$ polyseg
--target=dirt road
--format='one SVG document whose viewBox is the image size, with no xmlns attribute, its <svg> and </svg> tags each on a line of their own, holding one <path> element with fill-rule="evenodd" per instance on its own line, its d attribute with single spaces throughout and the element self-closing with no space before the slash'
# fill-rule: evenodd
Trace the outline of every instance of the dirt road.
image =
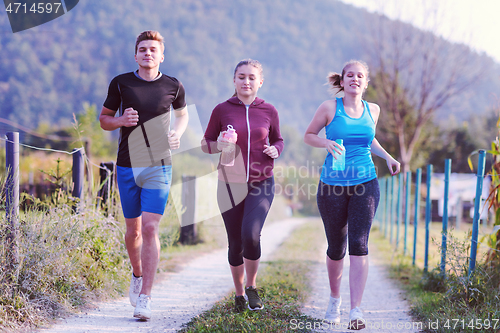
<svg viewBox="0 0 500 333">
<path fill-rule="evenodd" d="M 409 315 L 409 307 L 401 291 L 393 281 L 389 280 L 383 267 L 376 257 L 376 250 L 370 247 L 370 265 L 367 283 L 360 308 L 364 311 L 365 318 L 367 322 L 367 328 L 362 330 L 363 333 L 389 333 L 404 332 L 408 333 L 419 332 L 424 323 L 415 322 Z M 303 309 L 304 313 L 318 320 L 316 324 L 317 331 L 346 332 L 355 332 L 347 329 L 350 308 L 349 287 L 349 259 L 347 255 L 344 264 L 344 272 L 342 277 L 341 290 L 342 303 L 341 308 L 341 324 L 336 326 L 322 323 L 328 303 L 330 291 L 325 261 L 326 246 L 318 257 L 319 261 L 311 275 L 313 291 Z"/>
<path fill-rule="evenodd" d="M 185 323 L 189 322 L 193 317 L 210 308 L 216 302 L 228 294 L 234 288 L 227 260 L 227 249 L 225 248 L 201 256 L 188 263 L 178 273 L 167 273 L 160 283 L 154 286 L 152 294 L 152 320 L 145 322 L 133 318 L 133 308 L 130 304 L 128 298 L 122 298 L 106 303 L 101 303 L 97 309 L 61 320 L 51 328 L 38 330 L 42 333 L 70 333 L 110 332 L 131 333 L 148 332 L 153 333 L 176 332 Z M 306 221 L 305 219 L 289 219 L 265 225 L 262 234 L 262 260 L 266 260 L 279 246 L 295 228 Z"/>
</svg>

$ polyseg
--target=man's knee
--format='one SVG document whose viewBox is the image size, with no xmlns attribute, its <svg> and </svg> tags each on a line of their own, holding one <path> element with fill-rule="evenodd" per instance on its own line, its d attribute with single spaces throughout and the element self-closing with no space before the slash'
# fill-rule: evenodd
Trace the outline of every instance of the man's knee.
<svg viewBox="0 0 500 333">
<path fill-rule="evenodd" d="M 130 239 L 137 239 L 141 237 L 141 231 L 142 230 L 133 228 L 135 229 L 129 228 L 131 229 L 127 229 L 125 234 L 125 238 Z"/>
<path fill-rule="evenodd" d="M 144 223 L 142 229 L 142 237 L 145 238 L 150 238 L 155 237 L 158 235 L 159 231 L 158 223 L 152 222 L 148 223 Z"/>
</svg>

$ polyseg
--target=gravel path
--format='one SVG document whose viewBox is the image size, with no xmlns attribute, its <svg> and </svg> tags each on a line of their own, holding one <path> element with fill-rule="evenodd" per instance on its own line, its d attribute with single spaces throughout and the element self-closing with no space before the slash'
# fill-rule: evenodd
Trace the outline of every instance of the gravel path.
<svg viewBox="0 0 500 333">
<path fill-rule="evenodd" d="M 401 332 L 420 332 L 421 326 L 410 317 L 408 303 L 404 301 L 402 293 L 393 282 L 386 276 L 383 266 L 377 261 L 375 249 L 370 249 L 370 265 L 367 283 L 360 308 L 364 311 L 364 316 L 367 321 L 367 328 L 360 331 L 364 333 Z M 317 322 L 303 323 L 301 325 L 308 325 L 319 332 L 329 331 L 334 332 L 355 332 L 346 328 L 349 318 L 350 303 L 349 288 L 349 260 L 347 255 L 344 264 L 344 272 L 342 277 L 341 290 L 342 303 L 341 308 L 341 325 L 329 325 L 322 322 L 324 318 L 329 299 L 330 292 L 325 260 L 326 246 L 319 255 L 318 263 L 311 273 L 313 291 L 303 309 L 303 313 L 317 319 Z"/>
<path fill-rule="evenodd" d="M 178 273 L 167 273 L 165 278 L 154 286 L 152 294 L 152 320 L 145 322 L 133 318 L 133 308 L 129 303 L 128 297 L 115 300 L 111 302 L 101 303 L 97 309 L 61 320 L 51 328 L 38 330 L 42 333 L 58 333 L 117 332 L 124 333 L 135 332 L 176 332 L 184 324 L 200 313 L 210 308 L 215 303 L 233 290 L 233 284 L 227 260 L 227 249 L 225 248 L 201 256 L 189 262 Z M 295 228 L 306 221 L 306 219 L 288 219 L 278 222 L 266 224 L 262 233 L 262 260 L 266 260 L 279 246 Z"/>
</svg>

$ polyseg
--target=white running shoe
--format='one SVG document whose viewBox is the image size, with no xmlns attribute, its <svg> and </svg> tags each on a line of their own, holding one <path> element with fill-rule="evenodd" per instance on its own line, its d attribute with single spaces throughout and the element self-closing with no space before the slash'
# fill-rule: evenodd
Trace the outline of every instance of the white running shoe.
<svg viewBox="0 0 500 333">
<path fill-rule="evenodd" d="M 137 299 L 137 302 L 134 313 L 134 317 L 139 319 L 148 320 L 151 318 L 151 296 L 146 295 L 141 293 Z"/>
<path fill-rule="evenodd" d="M 349 320 L 349 327 L 347 328 L 354 330 L 360 330 L 365 328 L 366 327 L 366 323 L 363 317 L 363 313 L 359 307 L 356 307 L 350 311 Z"/>
<path fill-rule="evenodd" d="M 130 284 L 129 294 L 129 298 L 131 305 L 135 307 L 136 305 L 137 299 L 139 295 L 142 288 L 142 283 L 143 279 L 141 275 L 141 277 L 135 277 L 132 273 L 132 276 Z"/>
<path fill-rule="evenodd" d="M 329 304 L 326 312 L 325 319 L 326 320 L 333 323 L 339 324 L 341 320 L 341 314 L 340 310 L 341 302 L 341 297 L 337 298 L 334 298 L 330 295 Z"/>
</svg>

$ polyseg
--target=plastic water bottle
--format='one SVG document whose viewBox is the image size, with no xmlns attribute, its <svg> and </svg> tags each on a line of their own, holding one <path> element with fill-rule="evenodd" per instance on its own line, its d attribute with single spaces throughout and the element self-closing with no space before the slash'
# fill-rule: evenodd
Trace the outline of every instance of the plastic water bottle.
<svg viewBox="0 0 500 333">
<path fill-rule="evenodd" d="M 338 139 L 334 141 L 343 148 L 342 154 L 338 154 L 338 153 L 334 151 L 334 153 L 332 161 L 332 169 L 337 171 L 341 171 L 345 170 L 345 155 L 346 153 L 345 148 L 343 145 L 343 141 L 342 139 Z"/>
<path fill-rule="evenodd" d="M 237 134 L 235 130 L 232 125 L 228 125 L 227 127 L 227 131 L 223 132 L 223 138 L 227 140 L 227 141 L 231 143 L 228 147 L 223 149 L 221 156 L 221 164 L 225 166 L 232 166 L 234 165 L 236 148 Z"/>
</svg>

